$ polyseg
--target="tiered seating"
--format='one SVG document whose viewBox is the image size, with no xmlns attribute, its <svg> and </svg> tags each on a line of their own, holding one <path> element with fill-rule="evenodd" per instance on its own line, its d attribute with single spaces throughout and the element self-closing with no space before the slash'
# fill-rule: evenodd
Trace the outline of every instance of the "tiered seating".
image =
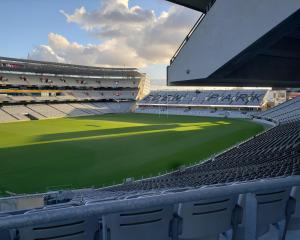
<svg viewBox="0 0 300 240">
<path fill-rule="evenodd" d="M 96 115 L 101 114 L 101 112 L 94 108 L 92 108 L 88 105 L 79 103 L 72 103 L 74 104 L 69 104 L 73 107 L 77 109 L 79 109 L 84 112 L 89 114 Z"/>
<path fill-rule="evenodd" d="M 222 184 L 232 182 L 237 182 L 295 175 L 300 175 L 300 120 L 296 122 L 280 125 L 254 138 L 249 141 L 226 152 L 208 161 L 182 171 L 177 171 L 164 176 L 136 182 L 112 188 L 115 190 L 120 191 L 154 190 L 152 189 L 169 189 L 179 187 L 197 187 L 205 185 Z"/>
<path fill-rule="evenodd" d="M 98 107 L 97 105 L 96 107 L 95 103 L 82 103 L 82 105 L 83 105 L 87 108 L 93 110 L 95 112 L 97 112 L 97 115 L 100 115 L 105 113 L 105 111 L 102 111 L 102 107 L 100 107 L 100 102 Z"/>
<path fill-rule="evenodd" d="M 202 109 L 186 107 L 176 107 L 170 106 L 166 107 L 166 106 L 162 107 L 152 106 L 139 106 L 135 111 L 135 112 L 140 113 L 155 114 L 159 114 L 182 115 L 201 116 L 206 117 L 220 117 L 225 118 L 223 117 L 238 118 L 249 118 L 249 115 L 243 112 L 236 110 L 224 110 L 206 109 Z"/>
<path fill-rule="evenodd" d="M 300 97 L 298 97 L 277 106 L 259 114 L 253 116 L 269 120 L 274 120 L 278 122 L 285 122 L 300 119 Z"/>
<path fill-rule="evenodd" d="M 36 76 L 28 76 L 27 79 L 28 85 L 37 86 L 51 86 L 53 85 L 53 81 L 50 77 Z"/>
<path fill-rule="evenodd" d="M 3 106 L 2 109 L 3 110 L 8 113 L 14 117 L 19 120 L 30 120 L 30 117 L 27 115 L 30 115 L 36 118 L 37 119 L 45 119 L 46 117 L 22 105 L 17 105 L 13 106 Z"/>
<path fill-rule="evenodd" d="M 18 74 L 8 74 L 0 73 L 0 85 L 28 86 L 47 87 L 51 86 L 60 87 L 87 88 L 138 88 L 140 83 L 140 78 L 135 78 L 122 77 L 114 79 L 104 78 L 73 77 L 62 77 L 58 76 L 56 77 L 49 75 L 50 76 L 44 75 L 34 75 L 26 74 L 22 75 Z"/>
<path fill-rule="evenodd" d="M 13 75 L 1 74 L 0 76 L 1 82 L 0 80 L 0 85 L 11 85 L 15 86 L 20 85 L 27 85 L 29 84 L 26 78 L 22 78 L 22 76 L 18 75 Z"/>
<path fill-rule="evenodd" d="M 99 91 L 93 90 L 85 91 L 71 90 L 67 90 L 55 95 L 44 96 L 42 95 L 34 96 L 29 93 L 22 95 L 6 95 L 0 94 L 0 103 L 7 102 L 13 103 L 26 102 L 30 103 L 39 102 L 46 102 L 69 101 L 90 101 L 95 100 L 93 101 L 104 100 L 136 100 L 137 95 L 137 91 Z"/>
<path fill-rule="evenodd" d="M 132 103 L 128 102 L 120 102 L 118 103 L 107 103 L 108 107 L 113 111 L 111 112 L 119 112 L 121 113 L 130 112 L 132 105 Z"/>
<path fill-rule="evenodd" d="M 89 103 L 73 103 L 39 104 L 16 105 L 4 106 L 0 109 L 0 123 L 5 122 L 12 122 L 20 120 L 35 120 L 53 118 L 72 117 L 92 115 L 100 115 L 110 113 L 126 113 L 131 111 L 133 104 L 132 102 L 93 102 Z"/>
<path fill-rule="evenodd" d="M 130 112 L 132 104 L 126 104 L 125 101 L 136 101 L 140 91 L 144 88 L 145 75 L 140 73 L 134 68 L 113 68 L 93 67 L 76 65 L 34 61 L 29 60 L 6 58 L 0 58 L 0 85 L 3 88 L 0 94 L 0 122 L 7 122 L 15 120 L 35 120 L 48 118 L 67 117 L 72 117 L 120 112 Z M 109 102 L 123 102 L 116 105 Z M 93 103 L 101 101 L 101 103 Z"/>
<path fill-rule="evenodd" d="M 82 116 L 90 115 L 92 114 L 84 111 L 85 110 L 78 109 L 72 106 L 73 105 L 65 104 L 49 104 L 49 106 L 50 106 L 61 112 L 62 112 L 69 116 L 73 117 Z"/>
<path fill-rule="evenodd" d="M 86 91 L 87 92 L 77 91 L 73 91 L 69 93 L 71 94 L 71 95 L 75 97 L 75 99 L 80 100 L 78 101 L 83 100 L 91 100 L 92 98 L 90 97 L 90 93 Z"/>
<path fill-rule="evenodd" d="M 1 124 L 3 121 L 3 123 L 6 122 L 10 122 L 17 121 L 17 119 L 7 113 L 0 109 L 0 120 Z"/>
<path fill-rule="evenodd" d="M 267 94 L 267 90 L 210 90 L 212 91 L 206 90 L 201 91 L 195 90 L 197 91 L 154 91 L 139 102 L 138 101 L 136 112 L 143 113 L 187 115 L 203 116 L 208 117 L 220 117 L 243 118 L 248 118 L 251 116 L 247 113 L 251 113 L 260 109 L 263 103 L 265 95 Z"/>
<path fill-rule="evenodd" d="M 30 101 L 28 102 L 35 100 L 35 98 L 31 96 L 21 95 L 17 96 L 10 96 L 10 99 L 15 102 L 17 102 Z"/>
<path fill-rule="evenodd" d="M 77 99 L 72 95 L 65 93 L 65 95 L 60 95 L 56 96 L 57 100 L 64 101 L 73 101 Z"/>
<path fill-rule="evenodd" d="M 110 108 L 109 108 L 108 104 L 104 103 L 98 103 L 96 102 L 91 104 L 96 107 L 99 111 L 105 114 L 112 113 L 113 113 L 112 109 Z"/>
<path fill-rule="evenodd" d="M 51 103 L 55 104 L 60 102 L 64 104 L 77 102 L 108 101 L 127 101 L 136 100 L 139 92 L 144 85 L 140 83 L 144 81 L 144 75 L 139 73 L 135 68 L 103 68 L 57 64 L 17 59 L 6 59 L 1 59 L 0 66 L 1 71 L 0 76 L 0 85 L 5 87 L 0 96 L 0 105 L 15 104 Z M 72 106 L 64 106 L 66 112 L 61 113 L 72 116 L 80 116 L 88 114 L 102 114 L 102 112 L 94 109 L 97 106 L 80 106 L 81 110 L 76 108 L 72 110 Z M 17 113 L 19 120 L 28 120 L 28 118 L 21 113 Z M 60 114 L 51 112 L 48 116 L 53 117 L 62 116 Z M 72 115 L 69 111 L 73 111 Z M 43 109 L 40 110 L 45 113 Z"/>
<path fill-rule="evenodd" d="M 64 113 L 60 111 L 59 111 L 52 107 L 48 105 L 44 104 L 30 104 L 32 105 L 27 105 L 27 107 L 40 114 L 48 118 L 58 118 L 67 116 L 68 115 Z"/>
<path fill-rule="evenodd" d="M 146 105 L 157 104 L 162 105 L 166 104 L 171 105 L 180 105 L 203 106 L 232 106 L 255 107 L 259 107 L 262 103 L 267 91 L 263 90 L 242 90 L 244 91 L 236 90 L 214 90 L 210 91 L 153 91 L 140 102 L 140 105 Z"/>
<path fill-rule="evenodd" d="M 0 94 L 0 102 L 7 102 L 11 100 L 6 94 Z"/>
</svg>

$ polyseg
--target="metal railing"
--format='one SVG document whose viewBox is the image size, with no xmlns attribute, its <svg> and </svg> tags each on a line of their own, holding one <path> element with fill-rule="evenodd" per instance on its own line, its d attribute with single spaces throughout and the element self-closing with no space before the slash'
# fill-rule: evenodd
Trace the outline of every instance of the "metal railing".
<svg viewBox="0 0 300 240">
<path fill-rule="evenodd" d="M 208 5 L 206 10 L 205 13 L 203 13 L 194 25 L 190 31 L 181 44 L 173 56 L 170 61 L 170 65 L 171 65 L 182 49 L 183 47 L 187 42 L 191 36 L 203 20 L 205 18 L 206 14 L 210 9 L 216 1 L 217 0 L 212 0 L 210 4 Z"/>
<path fill-rule="evenodd" d="M 176 58 L 183 47 L 188 41 L 190 37 L 194 32 L 200 24 L 204 18 L 206 14 L 202 13 L 202 15 L 200 17 L 194 25 L 190 31 L 181 44 L 170 61 L 170 64 L 172 64 L 175 59 Z"/>
</svg>

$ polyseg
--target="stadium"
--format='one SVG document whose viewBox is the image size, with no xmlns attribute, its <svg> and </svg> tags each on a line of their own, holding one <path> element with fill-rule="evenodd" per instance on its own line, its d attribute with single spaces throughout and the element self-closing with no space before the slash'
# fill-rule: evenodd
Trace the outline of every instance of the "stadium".
<svg viewBox="0 0 300 240">
<path fill-rule="evenodd" d="M 283 1 L 253 0 L 248 1 L 228 0 L 167 0 L 173 4 L 180 5 L 201 12 L 201 16 L 171 59 L 166 71 L 168 88 L 152 90 L 149 77 L 137 68 L 101 67 L 4 57 L 0 58 L 0 240 L 195 240 L 265 240 L 280 239 L 295 240 L 300 238 L 300 83 L 299 79 L 300 55 L 300 2 L 296 0 Z"/>
</svg>

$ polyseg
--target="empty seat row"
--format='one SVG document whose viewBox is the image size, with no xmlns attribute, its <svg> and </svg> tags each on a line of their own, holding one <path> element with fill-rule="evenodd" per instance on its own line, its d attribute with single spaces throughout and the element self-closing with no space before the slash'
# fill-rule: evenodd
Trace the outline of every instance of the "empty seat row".
<svg viewBox="0 0 300 240">
<path fill-rule="evenodd" d="M 267 91 L 263 90 L 211 90 L 213 91 L 205 90 L 201 91 L 153 91 L 142 100 L 140 104 L 157 104 L 180 105 L 186 105 L 211 106 L 215 105 L 217 106 L 221 105 L 244 106 L 248 106 L 259 107 L 262 103 Z"/>
<path fill-rule="evenodd" d="M 300 97 L 296 97 L 296 98 L 290 100 L 273 108 L 270 109 L 259 114 L 255 114 L 254 117 L 270 120 L 276 121 L 280 123 L 282 123 L 290 121 L 300 120 Z"/>
<path fill-rule="evenodd" d="M 126 90 L 110 91 L 101 91 L 91 90 L 85 91 L 75 90 L 71 91 L 69 90 L 65 90 L 55 94 L 55 95 L 51 94 L 45 95 L 32 95 L 32 93 L 24 93 L 16 95 L 6 94 L 8 95 L 0 95 L 0 103 L 21 103 L 50 102 L 76 101 L 85 101 L 92 100 L 96 101 L 101 100 L 120 100 L 118 101 L 125 100 L 136 100 L 138 93 L 138 89 L 130 90 Z M 49 90 L 50 94 L 52 90 Z"/>
<path fill-rule="evenodd" d="M 80 78 L 76 77 L 57 77 L 42 75 L 44 76 L 33 75 L 23 74 L 25 75 L 15 74 L 6 74 L 2 73 L 0 76 L 0 85 L 27 86 L 35 86 L 42 87 L 40 86 L 49 87 L 54 87 L 52 86 L 61 87 L 65 87 L 94 88 L 121 88 L 119 87 L 128 88 L 138 88 L 141 80 L 140 78 L 121 77 L 112 79 L 106 78 L 88 78 L 84 77 Z"/>
<path fill-rule="evenodd" d="M 251 180 L 270 179 L 276 177 L 300 176 L 300 120 L 279 125 L 219 155 L 213 157 L 209 160 L 193 166 L 175 171 L 165 175 L 143 180 L 131 182 L 121 185 L 111 187 L 110 190 L 115 191 L 146 191 L 161 189 L 167 189 L 179 187 L 199 187 L 209 185 L 248 181 Z"/>
<path fill-rule="evenodd" d="M 14 239 L 27 240 L 50 239 L 71 240 L 94 240 L 98 239 L 111 240 L 164 240 L 187 239 L 208 240 L 231 239 L 241 240 L 246 239 L 258 239 L 262 236 L 266 236 L 270 235 L 272 227 L 276 229 L 276 239 L 294 239 L 288 237 L 296 231 L 300 231 L 300 202 L 300 187 L 294 187 L 293 189 L 285 188 L 260 192 L 237 195 L 226 195 L 219 197 L 191 202 L 168 205 L 123 211 L 118 213 L 106 214 L 102 216 L 82 217 L 83 218 L 65 220 L 22 228 L 0 231 L 1 240 L 10 240 Z M 76 205 L 69 204 L 65 204 L 60 206 L 49 207 L 42 209 L 29 211 L 23 214 L 38 213 L 47 215 L 49 211 L 65 208 L 72 211 Z M 0 220 L 8 215 L 0 216 Z"/>
<path fill-rule="evenodd" d="M 218 117 L 222 118 L 226 117 L 231 118 L 249 118 L 249 116 L 243 112 L 236 110 L 224 110 L 204 109 L 200 109 L 197 107 L 178 107 L 170 105 L 162 107 L 163 106 L 157 105 L 148 105 L 146 106 L 142 104 L 143 105 L 138 105 L 138 108 L 134 111 L 137 113 L 155 114 L 174 115 L 194 116 L 209 117 Z"/>
<path fill-rule="evenodd" d="M 74 103 L 38 104 L 16 105 L 3 106 L 0 110 L 0 123 L 8 122 L 12 122 L 20 120 L 27 121 L 31 120 L 32 118 L 36 120 L 52 118 L 70 117 L 74 117 L 92 115 L 99 115 L 109 113 L 122 113 L 131 112 L 133 104 L 132 102 L 98 102 L 94 103 Z"/>
<path fill-rule="evenodd" d="M 14 106 L 4 106 L 3 105 L 2 110 L 6 112 L 12 116 L 19 120 L 30 120 L 30 119 L 29 115 L 34 117 L 36 119 L 45 119 L 46 117 L 23 105 L 16 105 Z"/>
</svg>

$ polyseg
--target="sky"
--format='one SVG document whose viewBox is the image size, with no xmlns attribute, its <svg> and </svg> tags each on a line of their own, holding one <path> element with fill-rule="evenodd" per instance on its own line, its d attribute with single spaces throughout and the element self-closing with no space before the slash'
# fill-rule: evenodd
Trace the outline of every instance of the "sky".
<svg viewBox="0 0 300 240">
<path fill-rule="evenodd" d="M 136 67 L 147 73 L 154 84 L 164 85 L 166 80 L 166 66 L 178 47 L 200 15 L 198 12 L 172 4 L 164 0 L 21 0 L 0 1 L 1 18 L 6 21 L 0 21 L 0 28 L 2 33 L 0 39 L 0 56 L 22 58 L 97 66 L 112 67 Z"/>
</svg>

